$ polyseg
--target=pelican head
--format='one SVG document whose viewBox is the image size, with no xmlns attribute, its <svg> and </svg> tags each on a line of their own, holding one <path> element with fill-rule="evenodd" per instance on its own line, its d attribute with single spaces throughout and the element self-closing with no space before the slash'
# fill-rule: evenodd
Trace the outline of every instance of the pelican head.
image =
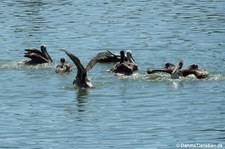
<svg viewBox="0 0 225 149">
<path fill-rule="evenodd" d="M 43 43 L 40 48 L 42 53 L 44 54 L 48 53 L 47 52 L 47 49 L 45 45 Z M 45 55 L 45 56 L 46 56 L 47 55 Z"/>
<path fill-rule="evenodd" d="M 60 61 L 61 63 L 65 63 L 65 58 L 61 58 Z"/>
<path fill-rule="evenodd" d="M 49 54 L 48 54 L 46 46 L 43 44 L 42 43 L 41 47 L 40 47 L 43 54 L 49 61 L 50 59 L 50 62 L 53 62 Z"/>
<path fill-rule="evenodd" d="M 181 69 L 183 66 L 183 60 L 179 60 L 178 67 L 178 69 Z"/>
<path fill-rule="evenodd" d="M 121 50 L 120 53 L 120 58 L 121 56 L 120 63 L 123 63 L 125 59 L 125 54 L 124 50 Z"/>
</svg>

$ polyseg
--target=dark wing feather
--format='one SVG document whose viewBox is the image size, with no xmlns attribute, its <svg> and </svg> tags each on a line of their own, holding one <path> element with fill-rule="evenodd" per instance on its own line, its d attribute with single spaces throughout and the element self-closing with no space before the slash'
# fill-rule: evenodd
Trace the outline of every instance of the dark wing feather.
<svg viewBox="0 0 225 149">
<path fill-rule="evenodd" d="M 34 48 L 28 48 L 30 49 L 25 49 L 26 53 L 25 54 L 35 53 L 43 56 L 43 53 L 40 51 Z"/>
<path fill-rule="evenodd" d="M 48 61 L 46 58 L 41 55 L 37 53 L 28 53 L 23 56 L 29 58 L 33 61 L 33 62 L 38 64 L 39 63 L 47 63 Z"/>
<path fill-rule="evenodd" d="M 112 53 L 111 52 L 107 50 L 107 52 L 101 52 L 99 53 L 90 60 L 86 67 L 87 72 L 88 71 L 93 68 L 93 67 L 98 61 L 103 59 L 107 59 L 107 58 L 112 56 Z"/>
<path fill-rule="evenodd" d="M 118 56 L 117 55 L 108 50 L 107 51 L 107 52 L 114 56 Z"/>
<path fill-rule="evenodd" d="M 66 50 L 62 49 L 60 49 L 60 50 L 65 52 L 70 58 L 76 66 L 78 71 L 77 74 L 79 75 L 87 70 L 85 70 L 85 69 L 78 58 L 74 55 Z"/>
<path fill-rule="evenodd" d="M 90 60 L 86 67 L 87 72 L 88 71 L 93 68 L 93 67 L 98 61 L 98 60 L 107 58 L 106 54 L 108 54 L 106 52 L 103 52 L 99 53 Z"/>
<path fill-rule="evenodd" d="M 171 74 L 173 72 L 169 69 L 150 69 L 150 67 L 147 71 L 148 74 L 154 74 L 152 73 L 162 72 Z"/>
<path fill-rule="evenodd" d="M 110 57 L 114 56 L 114 54 L 107 50 L 106 52 L 102 52 L 98 53 L 95 57 L 98 59 L 96 60 L 106 59 Z"/>
</svg>

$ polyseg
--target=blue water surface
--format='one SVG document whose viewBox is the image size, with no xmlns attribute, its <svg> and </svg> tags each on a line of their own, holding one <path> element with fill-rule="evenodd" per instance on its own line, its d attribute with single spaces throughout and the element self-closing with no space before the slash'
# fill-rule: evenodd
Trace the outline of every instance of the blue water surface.
<svg viewBox="0 0 225 149">
<path fill-rule="evenodd" d="M 179 144 L 194 144 L 198 143 L 225 146 L 225 66 L 225 1 L 219 0 L 138 0 L 94 0 L 90 1 L 56 0 L 3 0 L 0 4 L 0 24 L 1 28 L 0 41 L 1 45 L 0 56 L 0 148 L 30 148 L 34 149 L 44 148 L 57 149 L 66 148 L 96 148 L 101 149 L 110 148 L 167 149 L 179 148 Z M 135 59 L 139 66 L 139 71 L 131 76 L 117 76 L 108 71 L 114 64 L 96 64 L 88 74 L 95 88 L 87 89 L 80 89 L 72 84 L 76 73 L 76 69 L 74 65 L 72 72 L 68 74 L 56 74 L 54 69 L 60 58 L 65 57 L 67 61 L 71 60 L 62 52 L 58 50 L 64 47 L 81 59 L 80 60 L 85 66 L 91 58 L 99 52 L 107 50 L 117 53 L 121 50 L 131 49 Z M 166 74 L 158 74 L 150 75 L 146 73 L 147 68 L 155 68 L 162 67 L 166 62 L 177 63 L 178 59 L 183 59 L 185 67 L 194 63 L 209 71 L 209 78 L 199 80 L 192 76 L 173 80 Z M 53 63 L 34 66 L 26 66 L 22 64 L 24 49 L 33 47 L 39 48 L 41 44 L 45 44 L 54 62 Z"/>
</svg>

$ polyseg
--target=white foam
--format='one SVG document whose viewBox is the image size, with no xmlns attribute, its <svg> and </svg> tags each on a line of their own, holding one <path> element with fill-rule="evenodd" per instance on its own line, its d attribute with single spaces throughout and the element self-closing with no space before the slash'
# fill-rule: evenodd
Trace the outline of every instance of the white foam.
<svg viewBox="0 0 225 149">
<path fill-rule="evenodd" d="M 50 68 L 54 68 L 54 64 L 47 64 L 49 63 L 34 65 L 26 65 L 25 66 L 24 61 L 12 61 L 8 62 L 2 63 L 0 65 L 0 69 L 35 69 Z"/>
</svg>

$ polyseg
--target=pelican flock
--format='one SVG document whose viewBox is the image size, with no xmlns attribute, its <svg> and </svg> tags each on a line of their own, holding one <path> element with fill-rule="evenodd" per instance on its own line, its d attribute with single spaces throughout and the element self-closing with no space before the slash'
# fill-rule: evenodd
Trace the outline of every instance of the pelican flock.
<svg viewBox="0 0 225 149">
<path fill-rule="evenodd" d="M 120 54 L 115 54 L 108 50 L 101 52 L 97 53 L 88 63 L 85 68 L 77 56 L 68 51 L 64 49 L 59 49 L 65 53 L 70 58 L 77 68 L 77 72 L 73 84 L 75 84 L 81 88 L 89 88 L 93 86 L 89 77 L 88 79 L 88 71 L 92 69 L 96 63 L 115 63 L 110 71 L 116 74 L 131 75 L 136 71 L 138 71 L 138 65 L 133 57 L 131 50 L 127 50 L 126 52 L 123 50 L 120 51 Z M 178 79 L 181 77 L 186 77 L 193 74 L 196 78 L 201 79 L 207 78 L 209 74 L 207 70 L 200 68 L 195 63 L 183 69 L 183 60 L 179 60 L 177 64 L 175 65 L 171 63 L 166 63 L 163 68 L 158 68 L 154 69 L 150 68 L 146 71 L 149 76 L 156 73 L 166 73 L 170 74 L 172 79 Z M 25 60 L 23 63 L 33 65 L 54 62 L 50 56 L 47 51 L 46 45 L 41 45 L 40 50 L 34 49 L 36 48 L 31 48 L 25 49 L 24 57 L 29 58 L 29 60 Z M 65 58 L 61 58 L 60 63 L 56 65 L 55 70 L 56 74 L 57 73 L 71 72 L 72 64 L 65 62 Z"/>
</svg>

